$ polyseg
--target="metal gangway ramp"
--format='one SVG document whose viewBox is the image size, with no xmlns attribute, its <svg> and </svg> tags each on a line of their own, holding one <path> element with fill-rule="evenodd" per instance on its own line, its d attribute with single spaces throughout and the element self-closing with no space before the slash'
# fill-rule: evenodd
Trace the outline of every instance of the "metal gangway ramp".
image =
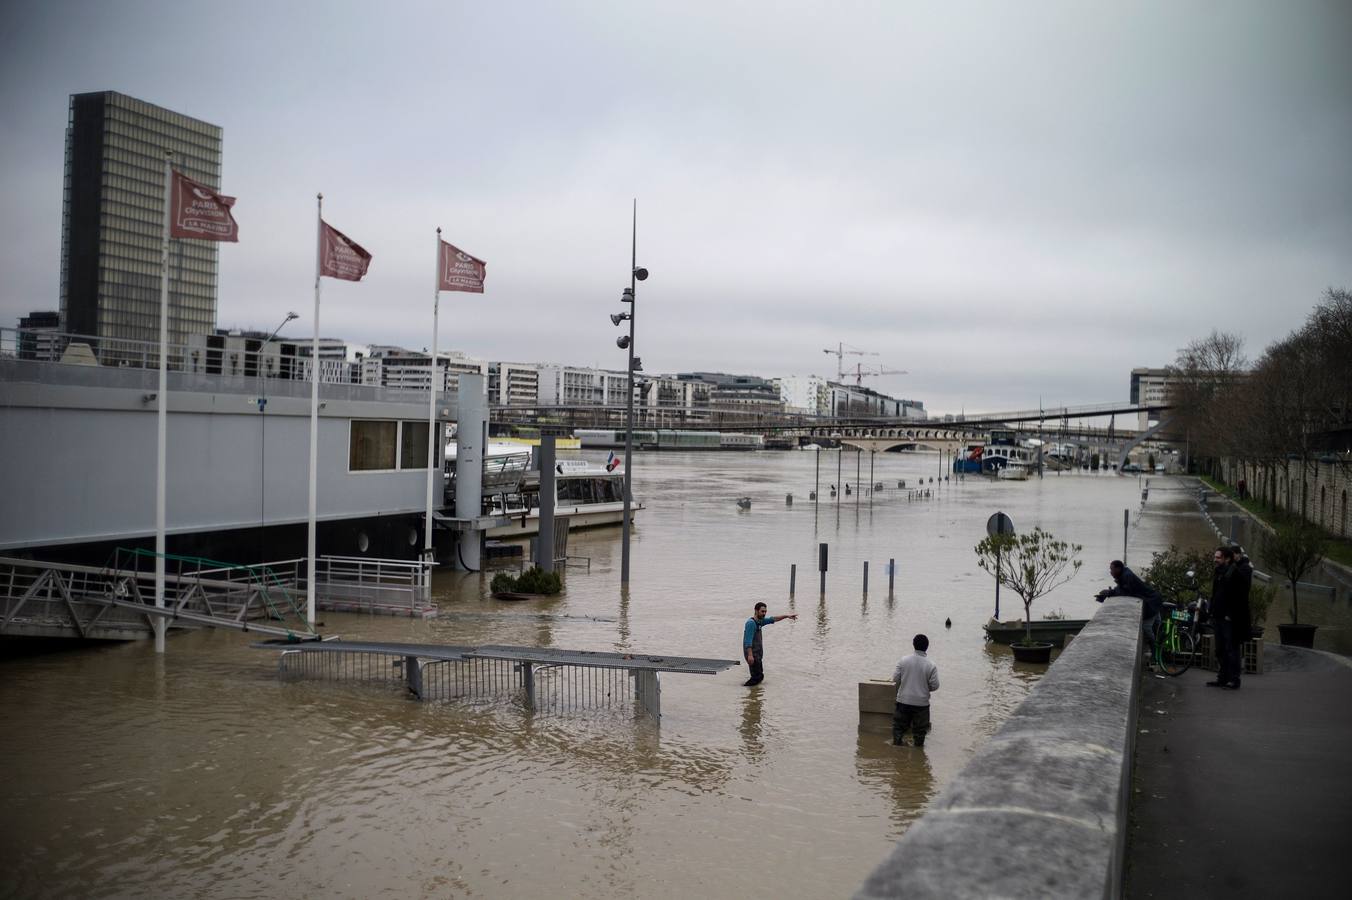
<svg viewBox="0 0 1352 900">
<path fill-rule="evenodd" d="M 295 598 L 267 566 L 235 566 L 192 557 L 166 555 L 165 607 L 155 607 L 154 553 L 147 551 L 118 549 L 105 568 L 0 557 L 0 636 L 14 636 L 125 640 L 142 639 L 152 635 L 152 619 L 165 618 L 172 625 L 195 627 L 221 627 L 286 637 L 314 634 Z"/>
<path fill-rule="evenodd" d="M 741 663 L 731 660 L 496 645 L 466 646 L 334 640 L 270 640 L 251 644 L 255 648 L 280 651 L 278 666 L 282 677 L 402 684 L 417 699 L 435 701 L 521 699 L 532 713 L 550 715 L 573 711 L 621 707 L 636 702 L 652 719 L 660 721 L 661 673 L 716 674 Z"/>
</svg>

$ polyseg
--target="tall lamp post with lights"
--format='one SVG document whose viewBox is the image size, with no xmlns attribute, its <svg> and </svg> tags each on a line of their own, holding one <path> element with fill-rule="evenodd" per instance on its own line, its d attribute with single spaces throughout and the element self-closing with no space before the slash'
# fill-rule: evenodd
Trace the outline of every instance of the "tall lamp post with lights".
<svg viewBox="0 0 1352 900">
<path fill-rule="evenodd" d="M 629 581 L 632 490 L 632 455 L 635 373 L 642 370 L 641 359 L 634 355 L 635 309 L 636 282 L 646 280 L 649 274 L 647 269 L 636 265 L 636 206 L 635 202 L 634 226 L 631 265 L 631 285 L 623 291 L 621 302 L 629 305 L 629 310 L 610 315 L 611 322 L 618 327 L 627 319 L 629 323 L 629 333 L 619 337 L 616 341 L 618 348 L 628 351 L 626 406 L 622 540 L 621 584 L 627 586 Z"/>
</svg>

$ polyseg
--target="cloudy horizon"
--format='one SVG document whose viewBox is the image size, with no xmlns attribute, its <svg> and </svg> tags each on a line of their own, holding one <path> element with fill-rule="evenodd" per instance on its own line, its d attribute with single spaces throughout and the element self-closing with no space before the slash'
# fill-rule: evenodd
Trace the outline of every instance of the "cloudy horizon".
<svg viewBox="0 0 1352 900">
<path fill-rule="evenodd" d="M 1340 2 L 1083 4 L 695 4 L 593 3 L 500 8 L 469 3 L 325 4 L 87 3 L 13 4 L 0 44 L 3 187 L 11 203 L 3 227 L 0 325 L 59 304 L 62 163 L 69 94 L 112 89 L 223 127 L 223 191 L 236 196 L 241 243 L 221 248 L 218 326 L 271 330 L 289 309 L 302 315 L 283 334 L 302 338 L 311 332 L 315 193 L 324 192 L 325 218 L 374 254 L 363 283 L 324 282 L 321 333 L 361 344 L 430 345 L 434 232 L 489 263 L 485 295 L 443 294 L 439 346 L 480 358 L 624 368 L 609 320 L 628 281 L 631 203 L 638 198 L 638 261 L 653 273 L 639 288 L 636 348 L 648 373 L 700 370 L 835 376 L 837 359 L 822 352 L 842 342 L 873 354 L 845 361 L 908 371 L 865 382 L 940 413 L 1126 400 L 1130 369 L 1168 364 L 1182 345 L 1217 328 L 1243 335 L 1250 357 L 1300 325 L 1328 287 L 1352 287 L 1352 6 Z"/>
</svg>

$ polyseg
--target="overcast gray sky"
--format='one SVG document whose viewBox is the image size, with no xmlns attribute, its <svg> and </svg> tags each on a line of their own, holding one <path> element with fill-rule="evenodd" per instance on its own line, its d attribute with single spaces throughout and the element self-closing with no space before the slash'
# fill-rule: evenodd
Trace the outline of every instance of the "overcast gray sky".
<svg viewBox="0 0 1352 900">
<path fill-rule="evenodd" d="M 485 295 L 443 294 L 440 344 L 484 358 L 624 367 L 608 318 L 628 280 L 630 199 L 638 198 L 640 260 L 653 274 L 640 288 L 637 347 L 648 372 L 706 369 L 764 374 L 834 374 L 838 341 L 880 354 L 860 359 L 911 373 L 870 379 L 872 386 L 946 412 L 1125 399 L 1132 366 L 1167 364 L 1181 345 L 1217 326 L 1244 334 L 1253 353 L 1300 324 L 1327 286 L 1352 286 L 1352 2 L 927 3 L 592 3 L 10 2 L 0 20 L 1 324 L 58 304 L 63 140 L 69 93 L 113 89 L 224 127 L 224 192 L 237 195 L 241 243 L 221 246 L 219 325 L 270 329 L 292 308 L 302 315 L 285 334 L 305 337 L 312 326 L 315 192 L 325 193 L 325 218 L 374 253 L 369 275 L 360 285 L 325 280 L 321 332 L 360 343 L 430 344 L 435 231 L 489 263 Z"/>
</svg>

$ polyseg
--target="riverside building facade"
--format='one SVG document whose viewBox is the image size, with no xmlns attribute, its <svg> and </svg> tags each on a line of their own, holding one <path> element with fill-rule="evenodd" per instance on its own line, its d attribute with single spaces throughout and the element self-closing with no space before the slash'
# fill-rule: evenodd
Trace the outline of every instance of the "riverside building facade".
<svg viewBox="0 0 1352 900">
<path fill-rule="evenodd" d="M 174 168 L 216 190 L 221 182 L 222 132 L 218 126 L 112 91 L 71 95 L 66 133 L 61 264 L 61 316 L 65 332 L 106 340 L 158 341 L 165 181 L 165 151 L 172 151 Z M 190 334 L 210 334 L 216 326 L 219 245 L 215 241 L 177 240 L 170 242 L 169 299 L 169 343 L 186 345 Z"/>
</svg>

